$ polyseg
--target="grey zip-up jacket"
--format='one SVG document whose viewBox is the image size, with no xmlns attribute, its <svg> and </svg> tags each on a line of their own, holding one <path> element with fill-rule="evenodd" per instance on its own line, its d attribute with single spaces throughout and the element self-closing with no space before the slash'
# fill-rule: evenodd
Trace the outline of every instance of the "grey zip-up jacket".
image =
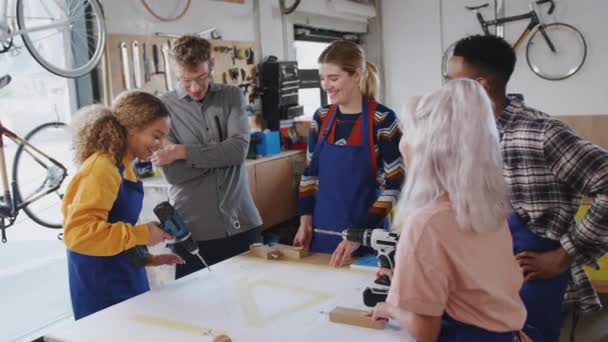
<svg viewBox="0 0 608 342">
<path fill-rule="evenodd" d="M 179 84 L 176 90 L 164 94 L 160 97 L 170 111 L 172 128 L 168 139 L 175 143 L 187 145 L 187 156 L 185 160 L 179 160 L 162 168 L 163 174 L 170 185 L 170 198 L 177 210 L 181 213 L 189 227 L 195 240 L 200 241 L 223 238 L 245 232 L 262 225 L 262 221 L 253 201 L 249 186 L 245 162 L 250 140 L 250 131 L 248 119 L 244 108 L 245 104 L 243 94 L 237 87 L 211 83 L 205 99 L 201 102 L 193 101 Z"/>
</svg>

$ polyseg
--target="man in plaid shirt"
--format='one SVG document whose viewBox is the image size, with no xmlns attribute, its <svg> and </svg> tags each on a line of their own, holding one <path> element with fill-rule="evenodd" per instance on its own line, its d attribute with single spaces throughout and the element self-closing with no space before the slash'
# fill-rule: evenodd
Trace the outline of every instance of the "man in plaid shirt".
<svg viewBox="0 0 608 342">
<path fill-rule="evenodd" d="M 509 218 L 509 227 L 513 237 L 514 251 L 525 276 L 525 281 L 520 293 L 528 311 L 527 324 L 535 327 L 545 341 L 558 341 L 561 327 L 561 305 L 563 301 L 573 302 L 580 311 L 595 311 L 601 309 L 601 304 L 582 266 L 587 265 L 598 267 L 597 260 L 608 251 L 608 151 L 580 138 L 566 124 L 539 111 L 526 107 L 521 98 L 505 96 L 507 83 L 514 69 L 516 58 L 512 47 L 501 38 L 493 36 L 470 36 L 459 41 L 449 62 L 448 73 L 450 78 L 473 78 L 482 84 L 493 101 L 502 145 L 505 178 L 510 190 L 513 211 Z M 575 216 L 583 196 L 593 197 L 593 205 L 582 221 L 576 225 Z"/>
</svg>

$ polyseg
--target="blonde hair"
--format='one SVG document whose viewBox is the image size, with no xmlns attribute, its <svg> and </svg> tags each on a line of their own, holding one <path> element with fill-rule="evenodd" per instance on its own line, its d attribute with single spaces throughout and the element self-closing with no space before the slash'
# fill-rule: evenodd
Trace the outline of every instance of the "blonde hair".
<svg viewBox="0 0 608 342">
<path fill-rule="evenodd" d="M 156 120 L 169 116 L 169 112 L 160 99 L 153 95 L 142 91 L 129 91 L 121 94 L 116 98 L 111 109 L 101 105 L 94 105 L 82 108 L 76 115 L 77 119 L 74 125 L 75 133 L 73 139 L 73 146 L 75 150 L 75 160 L 77 164 L 82 164 L 88 157 L 97 152 L 104 152 L 110 154 L 116 163 L 123 159 L 127 146 L 127 132 L 131 129 L 144 127 Z"/>
<path fill-rule="evenodd" d="M 362 76 L 359 84 L 359 88 L 362 94 L 371 98 L 376 99 L 378 94 L 379 82 L 377 69 L 375 65 L 367 61 L 364 50 L 359 45 L 347 40 L 336 40 L 329 45 L 321 54 L 318 59 L 318 63 L 329 63 L 337 65 L 352 76 L 358 69 L 361 70 Z"/>
<path fill-rule="evenodd" d="M 494 231 L 500 228 L 506 219 L 509 209 L 509 204 L 506 185 L 504 180 L 500 145 L 491 102 L 481 85 L 471 80 L 457 79 L 448 82 L 439 90 L 409 102 L 402 114 L 403 138 L 412 151 L 408 166 L 407 178 L 397 207 L 398 211 L 395 224 L 403 229 L 407 229 L 409 221 L 421 208 L 444 193 L 448 193 L 460 228 L 479 233 Z"/>
</svg>

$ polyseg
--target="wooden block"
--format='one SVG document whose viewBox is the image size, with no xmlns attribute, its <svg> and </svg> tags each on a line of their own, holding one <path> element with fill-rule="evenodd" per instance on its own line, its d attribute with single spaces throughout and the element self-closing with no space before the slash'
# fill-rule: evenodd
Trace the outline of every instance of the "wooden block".
<svg viewBox="0 0 608 342">
<path fill-rule="evenodd" d="M 385 321 L 374 321 L 371 316 L 365 316 L 366 312 L 367 311 L 363 310 L 341 307 L 335 307 L 329 314 L 329 319 L 333 322 L 368 328 L 382 330 L 385 326 Z"/>
<path fill-rule="evenodd" d="M 250 253 L 255 256 L 258 257 L 268 260 L 278 259 L 281 255 L 280 252 L 277 252 L 267 245 L 266 245 L 259 243 L 255 243 L 250 245 Z"/>
<path fill-rule="evenodd" d="M 217 336 L 213 339 L 213 342 L 232 342 L 232 341 L 229 336 L 225 335 L 226 334 L 222 334 Z"/>
<path fill-rule="evenodd" d="M 280 244 L 276 244 L 271 247 L 272 250 L 280 252 L 281 256 L 287 259 L 294 260 L 298 260 L 303 258 L 309 255 L 309 252 L 303 248 Z"/>
</svg>

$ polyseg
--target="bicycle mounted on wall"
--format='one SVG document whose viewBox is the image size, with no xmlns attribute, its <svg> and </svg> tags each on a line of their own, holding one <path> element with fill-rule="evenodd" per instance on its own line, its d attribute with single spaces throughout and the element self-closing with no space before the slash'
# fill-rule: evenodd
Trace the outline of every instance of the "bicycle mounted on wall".
<svg viewBox="0 0 608 342">
<path fill-rule="evenodd" d="M 20 35 L 24 45 L 33 57 L 43 68 L 56 75 L 68 78 L 78 78 L 92 71 L 101 60 L 105 46 L 106 33 L 104 19 L 101 6 L 97 0 L 46 1 L 38 0 L 15 0 L 14 18 L 8 11 L 8 4 L 10 0 L 0 0 L 0 5 L 3 12 L 0 18 L 0 53 L 5 53 L 13 48 L 13 38 Z M 57 53 L 64 50 L 64 54 Z M 16 26 L 13 21 L 16 17 Z"/>
<path fill-rule="evenodd" d="M 530 11 L 524 14 L 499 18 L 492 20 L 485 20 L 480 10 L 489 6 L 488 3 L 478 6 L 465 6 L 470 11 L 475 12 L 476 16 L 485 35 L 491 35 L 490 28 L 494 26 L 501 25 L 506 23 L 529 19 L 529 23 L 513 45 L 514 51 L 520 48 L 527 37 L 531 34 L 526 47 L 526 57 L 527 63 L 531 70 L 540 77 L 547 80 L 563 80 L 577 73 L 585 62 L 587 54 L 587 47 L 585 39 L 578 29 L 566 23 L 555 22 L 547 24 L 543 23 L 536 5 L 550 4 L 547 14 L 551 15 L 555 9 L 555 4 L 553 0 L 530 1 Z M 442 59 L 442 76 L 447 79 L 447 66 L 449 59 L 452 55 L 456 43 L 452 43 L 446 50 Z"/>
</svg>

